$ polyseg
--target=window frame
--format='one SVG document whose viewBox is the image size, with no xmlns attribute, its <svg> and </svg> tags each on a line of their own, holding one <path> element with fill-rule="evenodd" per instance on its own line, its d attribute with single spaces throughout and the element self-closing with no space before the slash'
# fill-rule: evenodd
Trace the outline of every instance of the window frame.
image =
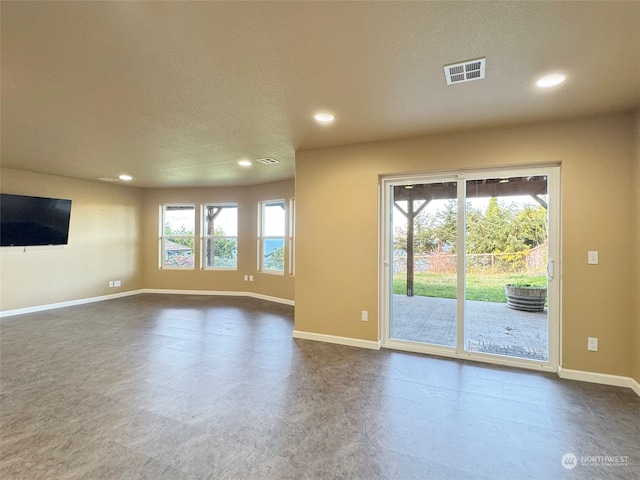
<svg viewBox="0 0 640 480">
<path fill-rule="evenodd" d="M 196 205 L 192 203 L 161 203 L 159 209 L 159 255 L 158 257 L 160 270 L 195 270 L 196 264 L 196 233 Z M 166 227 L 165 215 L 167 207 L 174 207 L 186 209 L 190 207 L 193 211 L 193 231 L 192 235 L 169 235 L 165 233 L 165 225 Z M 192 258 L 192 265 L 183 266 L 175 265 L 166 265 L 166 244 L 165 240 L 170 240 L 176 238 L 180 238 L 191 239 L 193 243 L 191 258 Z"/>
<path fill-rule="evenodd" d="M 288 211 L 286 199 L 263 200 L 258 203 L 258 219 L 257 258 L 257 270 L 261 273 L 284 276 L 287 266 L 287 253 Z M 264 267 L 264 258 L 263 254 L 265 240 L 275 239 L 282 240 L 283 256 L 283 266 L 282 270 L 269 269 Z M 283 231 L 281 236 L 265 235 L 265 208 L 274 205 L 282 206 L 284 219 Z"/>
<path fill-rule="evenodd" d="M 200 217 L 201 223 L 201 231 L 200 240 L 201 246 L 200 265 L 202 270 L 221 271 L 238 271 L 238 260 L 239 256 L 238 251 L 238 232 L 239 208 L 237 203 L 221 202 L 216 202 L 214 203 L 205 203 L 201 205 L 201 213 Z M 215 238 L 220 239 L 234 239 L 236 244 L 236 264 L 234 267 L 219 266 L 208 266 L 206 257 L 207 253 L 207 240 L 210 239 L 215 243 Z M 224 235 L 225 236 L 215 234 L 215 216 L 213 222 L 214 234 L 210 235 L 206 233 L 207 219 L 206 221 L 207 209 L 211 207 L 221 209 L 228 208 L 235 208 L 236 212 L 236 236 Z"/>
</svg>

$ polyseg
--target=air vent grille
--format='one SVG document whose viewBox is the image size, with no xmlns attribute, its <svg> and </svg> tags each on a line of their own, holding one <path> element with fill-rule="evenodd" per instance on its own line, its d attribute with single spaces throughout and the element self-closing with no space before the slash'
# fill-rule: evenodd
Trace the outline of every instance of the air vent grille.
<svg viewBox="0 0 640 480">
<path fill-rule="evenodd" d="M 485 77 L 485 58 L 479 58 L 481 59 L 476 59 L 465 62 L 448 65 L 444 67 L 446 80 L 448 85 L 482 79 Z"/>
<path fill-rule="evenodd" d="M 271 165 L 280 163 L 279 160 L 270 157 L 266 157 L 264 158 L 256 159 L 257 162 L 267 165 Z"/>
</svg>

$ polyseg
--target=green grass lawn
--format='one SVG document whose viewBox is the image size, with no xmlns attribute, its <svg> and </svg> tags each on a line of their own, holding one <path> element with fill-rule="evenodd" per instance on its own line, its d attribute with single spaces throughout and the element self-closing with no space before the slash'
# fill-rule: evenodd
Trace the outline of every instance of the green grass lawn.
<svg viewBox="0 0 640 480">
<path fill-rule="evenodd" d="M 506 303 L 506 297 L 504 291 L 504 285 L 508 283 L 529 284 L 539 286 L 546 286 L 546 275 L 508 274 L 467 274 L 466 299 L 500 303 Z M 456 298 L 456 274 L 419 273 L 414 275 L 414 295 L 444 298 Z M 394 275 L 393 284 L 393 290 L 395 294 L 406 294 L 406 273 Z"/>
</svg>

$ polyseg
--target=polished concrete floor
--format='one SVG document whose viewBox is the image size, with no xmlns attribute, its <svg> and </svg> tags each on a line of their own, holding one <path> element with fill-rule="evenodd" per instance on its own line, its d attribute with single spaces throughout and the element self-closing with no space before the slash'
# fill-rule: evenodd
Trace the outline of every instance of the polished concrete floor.
<svg viewBox="0 0 640 480">
<path fill-rule="evenodd" d="M 548 330 L 547 311 L 541 312 L 525 312 L 508 307 L 506 303 L 501 303 L 478 301 L 466 301 L 465 306 L 465 349 L 469 351 L 482 352 L 513 357 L 548 361 Z M 455 346 L 456 338 L 456 299 L 415 296 L 411 297 L 395 294 L 392 298 L 391 338 L 441 346 Z"/>
<path fill-rule="evenodd" d="M 392 351 L 373 351 L 291 338 L 294 308 L 255 299 L 144 294 L 110 301 L 2 319 L 0 334 L 0 479 L 376 479 L 640 479 L 640 397 L 628 389 L 561 380 L 556 375 L 510 369 Z M 561 463 L 566 454 L 575 454 L 575 463 Z"/>
</svg>

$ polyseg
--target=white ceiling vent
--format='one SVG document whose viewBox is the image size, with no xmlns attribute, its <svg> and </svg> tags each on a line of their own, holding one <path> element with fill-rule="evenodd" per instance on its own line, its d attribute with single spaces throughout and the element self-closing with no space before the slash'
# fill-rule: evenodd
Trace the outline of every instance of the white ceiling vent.
<svg viewBox="0 0 640 480">
<path fill-rule="evenodd" d="M 448 85 L 482 79 L 485 77 L 485 58 L 481 58 L 479 59 L 471 60 L 466 62 L 453 64 L 445 66 L 444 68 L 446 80 Z"/>
<path fill-rule="evenodd" d="M 270 157 L 266 157 L 264 158 L 256 159 L 257 162 L 267 165 L 271 165 L 280 163 L 278 160 Z"/>
</svg>

